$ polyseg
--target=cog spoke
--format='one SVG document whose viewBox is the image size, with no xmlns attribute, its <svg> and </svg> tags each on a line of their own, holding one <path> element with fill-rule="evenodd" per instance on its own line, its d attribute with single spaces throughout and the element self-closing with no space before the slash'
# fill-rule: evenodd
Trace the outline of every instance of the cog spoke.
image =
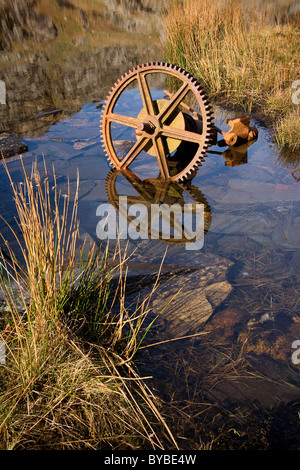
<svg viewBox="0 0 300 470">
<path fill-rule="evenodd" d="M 125 156 L 123 159 L 120 164 L 120 168 L 124 169 L 128 167 L 132 162 L 139 154 L 143 149 L 149 141 L 149 138 L 145 137 L 141 137 L 133 146 Z"/>
<path fill-rule="evenodd" d="M 202 134 L 200 134 L 182 129 L 178 129 L 169 126 L 163 125 L 161 132 L 160 132 L 162 136 L 169 137 L 179 139 L 188 142 L 192 142 L 198 144 L 204 144 L 205 140 Z"/>
<path fill-rule="evenodd" d="M 139 121 L 136 118 L 128 116 L 116 114 L 117 113 L 111 113 L 106 116 L 106 118 L 107 120 L 112 122 L 125 125 L 131 127 L 136 128 Z"/>
<path fill-rule="evenodd" d="M 137 75 L 138 83 L 144 107 L 149 115 L 155 115 L 155 109 L 154 104 L 146 79 L 146 74 L 142 74 L 138 72 Z"/>
<path fill-rule="evenodd" d="M 162 123 L 166 122 L 167 120 L 181 103 L 187 94 L 190 88 L 188 83 L 184 83 L 177 92 L 173 95 L 172 99 L 168 102 L 167 106 L 161 111 L 157 117 L 161 122 Z"/>
<path fill-rule="evenodd" d="M 152 140 L 156 153 L 157 158 L 162 176 L 164 177 L 162 178 L 168 179 L 169 177 L 169 172 L 168 165 L 166 157 L 166 153 L 164 147 L 162 139 L 158 136 L 152 139 Z"/>
</svg>

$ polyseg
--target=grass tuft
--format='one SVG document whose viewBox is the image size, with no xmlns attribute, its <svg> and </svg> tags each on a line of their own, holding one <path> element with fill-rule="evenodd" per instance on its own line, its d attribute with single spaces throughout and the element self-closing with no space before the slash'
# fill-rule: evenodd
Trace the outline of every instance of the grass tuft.
<svg viewBox="0 0 300 470">
<path fill-rule="evenodd" d="M 176 448 L 176 443 L 159 410 L 157 399 L 151 393 L 144 379 L 139 376 L 132 361 L 149 326 L 145 326 L 151 294 L 140 305 L 125 308 L 126 262 L 128 258 L 117 243 L 113 249 L 92 243 L 88 246 L 80 241 L 77 215 L 78 203 L 78 186 L 71 209 L 70 192 L 62 196 L 56 183 L 55 172 L 49 176 L 45 165 L 43 180 L 35 164 L 29 176 L 21 160 L 24 173 L 24 183 L 17 185 L 13 183 L 6 167 L 11 182 L 22 238 L 12 231 L 20 249 L 21 259 L 17 259 L 8 242 L 2 239 L 6 254 L 0 250 L 0 286 L 5 303 L 2 316 L 1 340 L 6 344 L 6 364 L 0 366 L 0 449 L 113 449 L 144 448 L 163 449 L 164 445 L 158 436 L 157 429 L 166 435 L 166 441 Z"/>
</svg>

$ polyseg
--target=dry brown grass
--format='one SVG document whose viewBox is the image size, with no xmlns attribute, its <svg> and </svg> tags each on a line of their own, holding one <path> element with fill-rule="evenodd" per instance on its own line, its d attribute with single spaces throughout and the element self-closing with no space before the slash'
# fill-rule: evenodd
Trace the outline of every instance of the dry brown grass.
<svg viewBox="0 0 300 470">
<path fill-rule="evenodd" d="M 188 0 L 178 1 L 173 1 L 166 20 L 167 37 L 165 51 L 167 60 L 186 69 L 202 82 L 212 100 L 243 109 L 250 113 L 255 112 L 268 123 L 276 124 L 283 118 L 282 124 L 276 125 L 276 138 L 281 145 L 291 145 L 292 149 L 299 148 L 299 139 L 295 140 L 294 132 L 286 130 L 286 122 L 289 121 L 289 128 L 298 127 L 299 115 L 295 114 L 296 106 L 292 101 L 292 83 L 299 78 L 299 23 L 298 19 L 282 24 L 269 24 L 269 12 L 255 9 L 251 4 L 246 11 L 240 7 L 239 2 L 228 1 L 224 2 L 210 2 L 206 0 Z"/>
</svg>

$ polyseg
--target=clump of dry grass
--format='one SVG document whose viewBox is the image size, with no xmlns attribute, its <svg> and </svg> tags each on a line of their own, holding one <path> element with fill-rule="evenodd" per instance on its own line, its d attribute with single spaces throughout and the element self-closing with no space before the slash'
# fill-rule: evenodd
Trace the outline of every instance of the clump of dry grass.
<svg viewBox="0 0 300 470">
<path fill-rule="evenodd" d="M 278 120 L 274 127 L 275 129 L 275 136 L 276 142 L 284 148 L 288 148 L 297 153 L 293 156 L 299 158 L 299 154 L 300 146 L 299 142 L 300 128 L 300 112 L 299 108 L 295 110 L 288 113 Z"/>
<path fill-rule="evenodd" d="M 250 7 L 246 10 L 241 8 L 239 2 L 229 0 L 225 2 L 210 2 L 206 0 L 173 1 L 166 20 L 167 36 L 165 50 L 166 57 L 169 62 L 175 63 L 186 69 L 203 83 L 212 100 L 241 108 L 248 112 L 255 112 L 269 123 L 276 124 L 278 120 L 288 115 L 291 127 L 298 122 L 294 113 L 296 105 L 292 101 L 292 83 L 299 77 L 299 23 L 296 18 L 292 21 L 274 25 L 268 22 L 268 12 Z M 276 126 L 278 141 L 294 148 L 300 145 L 286 129 L 284 124 Z"/>
<path fill-rule="evenodd" d="M 77 216 L 78 190 L 75 196 L 72 210 L 70 210 L 70 192 L 63 197 L 59 192 L 54 173 L 51 184 L 46 168 L 43 181 L 35 164 L 31 176 L 27 175 L 23 165 L 25 182 L 17 186 L 11 180 L 22 239 L 13 232 L 18 242 L 23 260 L 17 260 L 8 242 L 4 241 L 10 260 L 0 252 L 1 273 L 0 286 L 6 302 L 1 337 L 6 346 L 7 360 L 0 370 L 0 440 L 2 449 L 52 449 L 148 448 L 163 448 L 163 444 L 154 428 L 164 429 L 171 445 L 176 446 L 174 439 L 158 409 L 158 402 L 148 389 L 144 379 L 140 377 L 135 370 L 132 360 L 147 329 L 144 325 L 149 309 L 150 296 L 134 309 L 125 308 L 125 279 L 123 274 L 127 257 L 118 246 L 110 253 L 107 245 L 101 252 L 93 242 L 89 247 L 79 244 L 79 228 Z"/>
</svg>

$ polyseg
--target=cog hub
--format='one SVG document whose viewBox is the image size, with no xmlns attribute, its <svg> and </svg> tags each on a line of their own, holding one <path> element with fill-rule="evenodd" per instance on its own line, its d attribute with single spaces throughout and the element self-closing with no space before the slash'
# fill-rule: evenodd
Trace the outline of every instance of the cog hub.
<svg viewBox="0 0 300 470">
<path fill-rule="evenodd" d="M 161 123 L 157 116 L 149 115 L 146 109 L 143 107 L 138 116 L 139 121 L 137 125 L 138 132 L 136 134 L 137 139 L 141 138 L 142 134 L 139 134 L 139 127 L 142 127 L 141 131 L 148 135 L 151 138 L 156 138 L 162 130 Z M 172 120 L 171 127 L 181 129 L 181 130 L 185 129 L 185 120 L 182 112 L 177 109 L 172 116 Z M 166 138 L 165 143 L 165 147 L 168 153 L 170 154 L 176 150 L 179 146 L 181 144 L 181 140 L 172 138 Z M 154 101 L 154 104 L 158 114 L 162 111 L 167 104 L 169 100 L 162 99 Z M 154 156 L 156 155 L 155 147 L 151 141 L 150 145 L 146 146 L 145 150 L 149 155 Z"/>
</svg>

